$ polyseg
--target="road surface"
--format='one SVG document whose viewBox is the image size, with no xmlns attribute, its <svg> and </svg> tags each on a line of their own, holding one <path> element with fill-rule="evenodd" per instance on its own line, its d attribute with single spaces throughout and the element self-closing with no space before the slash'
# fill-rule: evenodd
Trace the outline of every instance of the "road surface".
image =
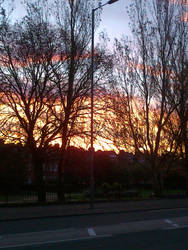
<svg viewBox="0 0 188 250">
<path fill-rule="evenodd" d="M 161 250 L 165 249 L 174 250 L 179 250 L 188 249 L 188 209 L 172 209 L 168 210 L 159 210 L 143 212 L 131 212 L 106 214 L 73 216 L 24 220 L 6 221 L 0 221 L 0 249 L 31 250 L 55 249 L 76 250 L 103 250 L 114 250 L 118 249 L 129 250 Z"/>
</svg>

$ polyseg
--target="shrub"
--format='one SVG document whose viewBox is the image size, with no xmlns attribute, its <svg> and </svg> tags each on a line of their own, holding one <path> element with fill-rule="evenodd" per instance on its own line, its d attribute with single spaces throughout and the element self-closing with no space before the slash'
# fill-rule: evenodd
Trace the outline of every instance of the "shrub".
<svg viewBox="0 0 188 250">
<path fill-rule="evenodd" d="M 105 193 L 103 194 L 108 194 L 110 192 L 111 188 L 110 184 L 108 183 L 103 183 L 101 187 L 103 192 Z"/>
</svg>

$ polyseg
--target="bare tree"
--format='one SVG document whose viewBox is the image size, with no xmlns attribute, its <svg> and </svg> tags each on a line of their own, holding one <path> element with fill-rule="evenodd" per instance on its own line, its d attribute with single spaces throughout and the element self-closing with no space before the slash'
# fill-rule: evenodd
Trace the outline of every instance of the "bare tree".
<svg viewBox="0 0 188 250">
<path fill-rule="evenodd" d="M 58 178 L 59 190 L 59 198 L 63 200 L 63 192 L 62 188 L 64 167 L 66 159 L 66 151 L 72 139 L 80 137 L 85 137 L 90 134 L 88 121 L 90 110 L 90 77 L 91 73 L 90 52 L 91 30 L 91 11 L 94 1 L 85 1 L 81 0 L 75 1 L 55 1 L 53 5 L 46 1 L 29 1 L 25 0 L 24 3 L 27 13 L 23 20 L 12 25 L 8 21 L 4 13 L 2 13 L 1 32 L 1 68 L 0 73 L 2 85 L 0 89 L 2 106 L 1 107 L 1 123 L 2 125 L 1 134 L 9 140 L 16 142 L 19 140 L 28 147 L 32 155 L 37 179 L 36 183 L 42 183 L 43 176 L 42 171 L 42 165 L 43 161 L 42 156 L 44 151 L 51 142 L 57 140 L 61 140 L 61 152 L 59 162 Z M 96 84 L 98 91 L 105 81 L 105 76 L 108 72 L 110 68 L 109 61 L 105 61 L 105 49 L 96 48 L 95 59 Z M 99 15 L 96 19 L 96 28 L 99 21 Z"/>
<path fill-rule="evenodd" d="M 178 131 L 176 134 L 176 139 L 177 145 L 182 163 L 182 165 L 185 171 L 185 174 L 187 182 L 187 186 L 186 190 L 188 195 L 188 171 L 187 167 L 188 157 L 188 130 L 187 132 L 188 126 L 188 49 L 187 42 L 188 28 L 187 24 L 181 24 L 182 27 L 183 25 L 183 34 L 182 32 L 180 33 L 181 37 L 179 45 L 176 53 L 174 53 L 175 58 L 173 66 L 174 66 L 175 78 L 175 82 L 172 90 L 172 94 L 174 98 L 174 101 L 177 105 L 176 110 L 178 127 Z"/>
<path fill-rule="evenodd" d="M 178 103 L 174 103 L 174 98 L 171 91 L 174 84 L 174 76 L 173 67 L 174 59 L 173 52 L 177 47 L 177 43 L 176 34 L 180 20 L 179 11 L 179 5 L 168 1 L 164 1 L 154 0 L 149 2 L 144 0 L 135 0 L 131 6 L 129 11 L 131 20 L 131 24 L 134 40 L 130 41 L 124 38 L 120 41 L 116 41 L 115 50 L 116 57 L 115 62 L 116 78 L 118 83 L 113 85 L 112 105 L 115 111 L 116 118 L 115 127 L 111 126 L 115 132 L 116 142 L 120 142 L 122 147 L 134 150 L 136 154 L 139 152 L 145 156 L 146 163 L 150 166 L 152 175 L 153 190 L 156 195 L 160 195 L 163 187 L 163 183 L 165 172 L 164 163 L 169 155 L 177 150 L 174 136 L 168 126 L 170 126 L 170 119 L 173 119 Z"/>
<path fill-rule="evenodd" d="M 178 89 L 180 101 L 179 107 L 177 109 L 178 117 L 179 115 L 180 138 L 179 138 L 181 143 L 180 146 L 180 151 L 183 165 L 184 171 L 185 169 L 185 174 L 187 182 L 186 191 L 188 195 L 188 169 L 187 165 L 188 161 L 188 65 L 186 61 L 185 65 L 185 69 L 181 72 L 179 81 L 180 85 Z"/>
<path fill-rule="evenodd" d="M 54 95 L 54 87 L 50 79 L 53 74 L 51 67 L 53 61 L 53 57 L 56 52 L 57 48 L 54 40 L 56 36 L 56 32 L 47 21 L 44 16 L 43 10 L 37 6 L 31 4 L 27 6 L 27 14 L 21 21 L 11 25 L 4 12 L 2 12 L 0 31 L 0 75 L 1 83 L 0 87 L 1 101 L 1 115 L 0 119 L 1 125 L 1 135 L 9 142 L 20 142 L 27 147 L 31 155 L 34 168 L 35 179 L 35 183 L 41 187 L 39 191 L 39 201 L 45 201 L 45 194 L 42 189 L 43 187 L 42 157 L 44 149 L 55 136 L 57 133 L 56 121 L 50 113 L 49 105 Z"/>
<path fill-rule="evenodd" d="M 172 58 L 171 63 L 173 75 L 173 83 L 171 89 L 171 98 L 169 101 L 173 101 L 176 107 L 175 121 L 176 125 L 176 130 L 172 132 L 176 139 L 176 146 L 178 149 L 178 153 L 182 163 L 182 165 L 185 171 L 185 175 L 187 180 L 187 194 L 188 192 L 188 170 L 187 166 L 188 158 L 188 134 L 187 130 L 188 126 L 188 42 L 187 44 L 188 38 L 188 27 L 187 20 L 188 19 L 184 18 L 186 11 L 186 1 L 178 4 L 176 11 L 177 11 L 176 30 L 176 35 L 174 38 L 175 42 L 175 46 L 171 52 L 172 54 Z"/>
<path fill-rule="evenodd" d="M 57 101 L 58 109 L 53 109 L 53 112 L 59 125 L 61 141 L 61 156 L 59 162 L 59 198 L 63 200 L 63 181 L 64 175 L 63 175 L 66 158 L 66 151 L 71 139 L 75 139 L 79 137 L 86 138 L 90 133 L 89 125 L 90 105 L 90 99 L 91 57 L 90 53 L 91 33 L 91 12 L 96 2 L 92 0 L 88 1 L 82 0 L 72 1 L 74 0 L 66 1 L 68 0 L 62 1 L 56 0 L 54 4 L 57 27 L 58 27 L 59 45 L 59 54 L 63 60 L 57 62 L 55 71 L 53 81 L 57 89 Z M 97 89 L 100 89 L 100 86 L 104 84 L 106 76 L 110 68 L 109 63 L 104 60 L 109 57 L 105 55 L 105 50 L 99 47 L 96 48 L 95 59 L 95 64 L 94 71 L 96 72 L 95 76 Z M 99 15 L 96 18 L 96 28 L 99 22 Z"/>
</svg>

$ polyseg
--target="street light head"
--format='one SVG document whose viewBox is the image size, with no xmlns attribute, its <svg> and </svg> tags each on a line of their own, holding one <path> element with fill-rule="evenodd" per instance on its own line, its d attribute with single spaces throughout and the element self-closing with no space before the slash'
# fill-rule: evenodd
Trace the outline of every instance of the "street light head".
<svg viewBox="0 0 188 250">
<path fill-rule="evenodd" d="M 112 4 L 118 1 L 119 0 L 112 0 L 108 1 L 108 4 Z"/>
</svg>

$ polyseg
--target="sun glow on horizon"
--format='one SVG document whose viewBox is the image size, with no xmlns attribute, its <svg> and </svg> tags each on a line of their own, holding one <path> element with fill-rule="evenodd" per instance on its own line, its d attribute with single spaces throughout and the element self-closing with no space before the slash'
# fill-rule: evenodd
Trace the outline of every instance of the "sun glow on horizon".
<svg viewBox="0 0 188 250">
<path fill-rule="evenodd" d="M 0 138 L 4 139 L 5 143 L 20 143 L 25 144 L 26 139 L 26 135 L 24 136 L 25 133 L 23 129 L 20 128 L 18 132 L 16 132 L 18 128 L 21 125 L 18 125 L 19 122 L 17 117 L 13 117 L 11 108 L 5 105 L 6 104 L 1 104 L 0 107 L 0 114 L 1 112 L 0 121 L 1 125 L 5 119 L 6 121 L 6 126 L 10 126 L 11 131 L 6 130 L 6 127 L 1 127 L 0 132 Z M 90 133 L 88 129 L 90 125 L 90 116 L 87 115 L 87 117 L 83 118 L 84 120 L 83 135 L 79 136 L 73 136 L 70 140 L 69 145 L 72 146 L 85 149 L 85 150 L 89 150 L 90 146 Z M 95 137 L 94 142 L 94 147 L 95 151 L 101 150 L 102 151 L 113 151 L 117 153 L 119 152 L 119 151 L 115 145 L 114 145 L 112 140 L 104 138 L 103 137 L 99 135 Z M 40 133 L 36 131 L 40 131 L 45 124 L 41 117 L 41 119 L 37 121 L 36 127 L 34 130 L 34 135 L 37 141 L 40 137 Z M 49 145 L 53 145 L 58 144 L 60 147 L 62 143 L 60 135 L 57 135 L 57 138 L 51 141 Z M 27 120 L 22 109 L 19 104 L 17 104 L 17 108 L 21 115 L 23 119 Z M 84 137 L 84 131 L 87 131 L 87 136 L 85 135 Z M 56 108 L 58 109 L 58 104 Z M 98 121 L 100 120 L 98 116 Z"/>
<path fill-rule="evenodd" d="M 98 135 L 94 141 L 94 150 L 97 151 L 99 150 L 104 151 L 114 151 L 116 153 L 120 152 L 119 151 L 119 149 L 114 145 L 112 140 L 103 138 L 99 136 Z M 79 137 L 74 136 L 70 142 L 70 144 L 68 145 L 73 146 L 78 148 L 82 148 L 86 150 L 89 150 L 90 146 L 90 139 L 88 136 L 87 138 Z M 61 140 L 62 139 L 55 139 L 49 144 L 52 145 L 58 144 L 60 147 L 62 143 Z"/>
</svg>

